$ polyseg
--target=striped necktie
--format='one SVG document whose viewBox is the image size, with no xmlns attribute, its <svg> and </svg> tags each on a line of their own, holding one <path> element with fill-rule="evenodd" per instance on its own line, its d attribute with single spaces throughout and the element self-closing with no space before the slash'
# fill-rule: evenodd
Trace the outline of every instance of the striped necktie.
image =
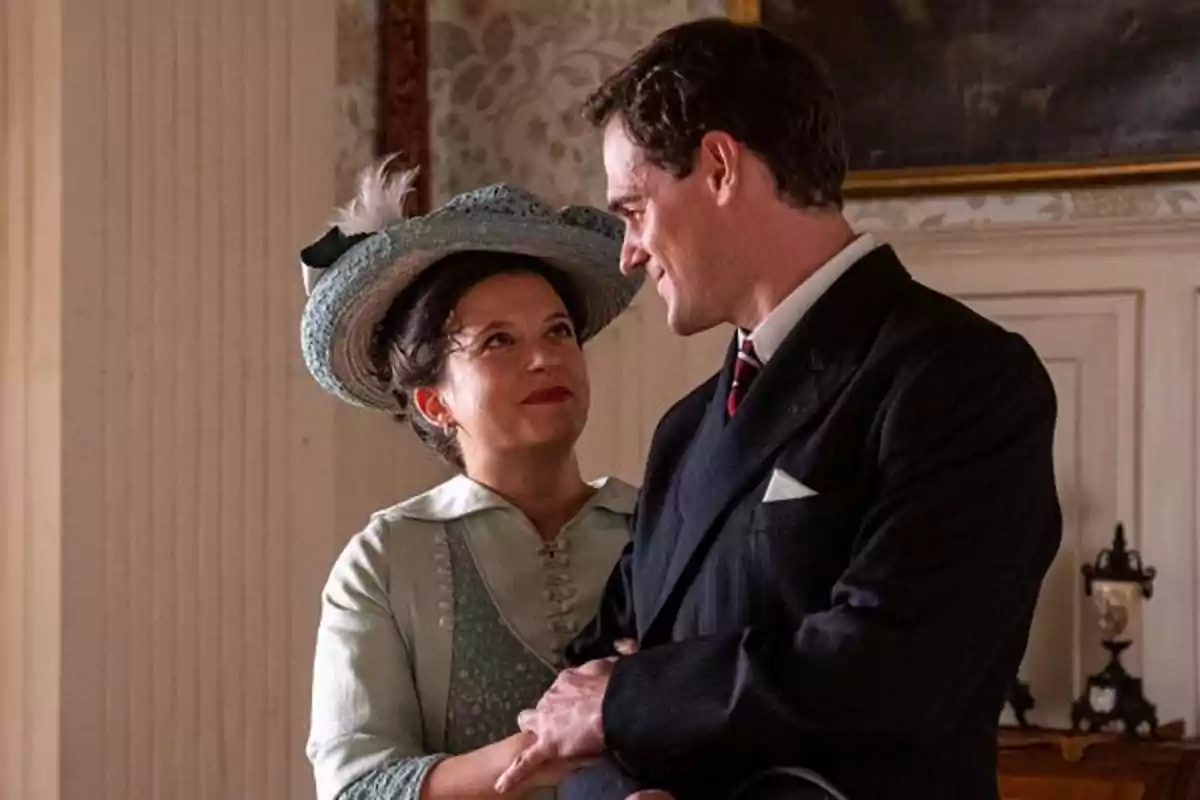
<svg viewBox="0 0 1200 800">
<path fill-rule="evenodd" d="M 726 409 L 728 414 L 731 418 L 744 399 L 753 381 L 762 369 L 762 365 L 757 356 L 751 339 L 745 338 L 740 346 L 734 366 L 732 382 L 727 400 Z"/>
</svg>

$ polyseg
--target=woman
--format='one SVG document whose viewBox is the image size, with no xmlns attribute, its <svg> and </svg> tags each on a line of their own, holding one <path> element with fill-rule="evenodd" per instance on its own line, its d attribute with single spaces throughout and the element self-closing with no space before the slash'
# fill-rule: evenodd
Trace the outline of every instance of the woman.
<svg viewBox="0 0 1200 800">
<path fill-rule="evenodd" d="M 573 452 L 588 415 L 589 385 L 581 345 L 628 307 L 640 284 L 618 273 L 621 225 L 597 209 L 573 207 L 555 213 L 526 192 L 498 185 L 460 195 L 433 213 L 406 221 L 401 213 L 413 173 L 385 178 L 385 164 L 362 179 L 359 196 L 341 213 L 333 229 L 301 254 L 308 298 L 302 322 L 302 350 L 311 373 L 325 389 L 353 404 L 392 412 L 462 474 L 423 494 L 377 513 L 337 559 L 325 588 L 316 648 L 309 754 L 320 800 L 405 800 L 494 796 L 491 786 L 526 742 L 515 720 L 552 682 L 562 649 L 597 607 L 604 583 L 624 544 L 636 491 L 613 478 L 585 484 Z M 519 794 L 552 786 L 563 776 L 561 768 L 539 774 Z"/>
</svg>

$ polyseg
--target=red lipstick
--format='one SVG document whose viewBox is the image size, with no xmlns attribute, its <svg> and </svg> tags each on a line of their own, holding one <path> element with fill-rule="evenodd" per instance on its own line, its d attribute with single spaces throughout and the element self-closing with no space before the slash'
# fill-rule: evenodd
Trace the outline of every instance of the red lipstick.
<svg viewBox="0 0 1200 800">
<path fill-rule="evenodd" d="M 521 403 L 530 405 L 553 404 L 561 403 L 566 401 L 573 397 L 573 393 L 565 386 L 555 386 L 537 390 L 529 394 Z"/>
</svg>

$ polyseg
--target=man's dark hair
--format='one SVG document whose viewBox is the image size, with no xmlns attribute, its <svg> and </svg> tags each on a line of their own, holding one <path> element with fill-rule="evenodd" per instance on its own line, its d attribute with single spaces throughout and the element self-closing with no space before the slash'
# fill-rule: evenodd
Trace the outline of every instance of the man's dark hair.
<svg viewBox="0 0 1200 800">
<path fill-rule="evenodd" d="M 756 153 L 773 173 L 779 192 L 797 207 L 842 206 L 841 186 L 846 172 L 846 151 L 836 99 L 822 63 L 799 46 L 766 29 L 714 18 L 685 23 L 662 32 L 587 100 L 584 116 L 598 128 L 619 116 L 630 139 L 643 149 L 649 161 L 681 178 L 691 173 L 702 137 L 710 131 L 724 131 Z"/>
</svg>

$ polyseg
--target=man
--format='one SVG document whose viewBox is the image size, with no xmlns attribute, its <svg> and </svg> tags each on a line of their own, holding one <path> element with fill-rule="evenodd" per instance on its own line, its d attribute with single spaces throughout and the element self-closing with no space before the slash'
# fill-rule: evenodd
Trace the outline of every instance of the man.
<svg viewBox="0 0 1200 800">
<path fill-rule="evenodd" d="M 633 789 L 664 790 L 679 798 L 725 798 L 765 771 L 788 766 L 817 772 L 852 800 L 996 798 L 996 731 L 1005 691 L 1023 656 L 1040 583 L 1059 545 L 1062 525 L 1051 462 L 1056 400 L 1046 373 L 1026 341 L 912 280 L 890 248 L 853 233 L 840 212 L 845 158 L 834 94 L 813 58 L 764 29 L 705 19 L 666 31 L 605 84 L 589 102 L 590 120 L 602 127 L 610 206 L 628 223 L 621 268 L 645 270 L 666 303 L 671 330 L 686 336 L 729 322 L 738 329 L 723 370 L 668 411 L 654 435 L 630 546 L 612 577 L 599 615 L 571 646 L 573 665 L 520 724 L 538 738 L 499 782 L 505 790 L 546 759 L 605 757 L 563 790 L 568 796 L 622 797 Z"/>
</svg>

